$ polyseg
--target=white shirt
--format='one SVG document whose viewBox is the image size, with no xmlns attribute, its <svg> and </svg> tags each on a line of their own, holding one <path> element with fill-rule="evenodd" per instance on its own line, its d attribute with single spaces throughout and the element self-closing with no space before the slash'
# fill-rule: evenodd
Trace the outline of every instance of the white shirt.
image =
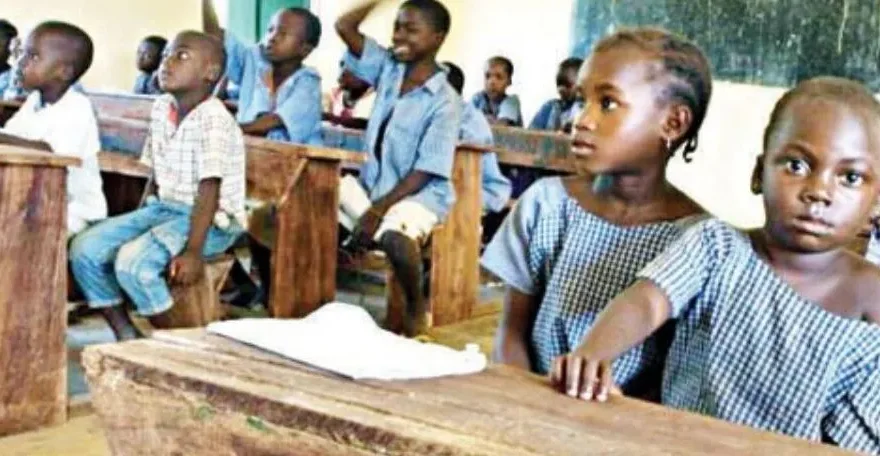
<svg viewBox="0 0 880 456">
<path fill-rule="evenodd" d="M 200 181 L 209 178 L 221 178 L 220 189 L 219 210 L 214 219 L 215 225 L 224 230 L 228 225 L 228 217 L 235 219 L 242 228 L 248 226 L 245 211 L 245 176 L 246 166 L 244 136 L 236 121 L 222 103 L 213 97 L 197 105 L 178 125 L 176 105 L 172 96 L 164 95 L 156 99 L 151 114 L 150 130 L 140 160 L 152 168 L 160 199 L 194 206 Z"/>
<path fill-rule="evenodd" d="M 68 90 L 55 104 L 43 106 L 40 93 L 36 91 L 31 93 L 17 113 L 7 123 L 2 132 L 29 140 L 46 142 L 55 154 L 76 157 L 82 160 L 82 165 L 78 167 L 69 167 L 67 175 L 67 227 L 69 235 L 83 230 L 89 222 L 95 222 L 107 217 L 107 204 L 102 189 L 102 183 L 97 155 L 100 149 L 98 126 L 94 110 L 88 98 L 78 91 Z"/>
</svg>

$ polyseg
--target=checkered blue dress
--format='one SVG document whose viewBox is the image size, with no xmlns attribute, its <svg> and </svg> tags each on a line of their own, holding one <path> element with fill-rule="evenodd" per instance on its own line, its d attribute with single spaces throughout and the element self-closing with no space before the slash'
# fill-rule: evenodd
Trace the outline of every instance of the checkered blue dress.
<svg viewBox="0 0 880 456">
<path fill-rule="evenodd" d="M 662 400 L 664 404 L 744 424 L 812 440 L 828 439 L 848 449 L 880 453 L 880 326 L 835 316 L 800 296 L 757 256 L 746 236 L 718 220 L 708 220 L 695 225 L 637 275 L 659 285 L 670 299 L 673 317 L 677 320 L 674 339 L 670 347 L 663 379 Z"/>
<path fill-rule="evenodd" d="M 484 267 L 511 287 L 541 300 L 531 337 L 532 369 L 546 375 L 554 358 L 577 347 L 602 309 L 618 294 L 634 282 L 635 274 L 683 232 L 688 225 L 699 219 L 693 216 L 679 221 L 636 226 L 617 226 L 585 210 L 566 191 L 559 177 L 538 180 L 523 194 L 486 249 L 481 262 Z M 665 346 L 670 338 L 657 336 L 634 348 L 615 363 L 615 380 L 628 394 L 640 396 L 659 390 Z"/>
</svg>

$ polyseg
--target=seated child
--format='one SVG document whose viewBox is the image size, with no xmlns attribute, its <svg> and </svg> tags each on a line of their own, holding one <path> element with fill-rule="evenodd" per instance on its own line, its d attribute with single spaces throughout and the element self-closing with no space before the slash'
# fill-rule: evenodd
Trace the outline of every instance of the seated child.
<svg viewBox="0 0 880 456">
<path fill-rule="evenodd" d="M 133 90 L 135 94 L 152 95 L 157 95 L 162 93 L 158 83 L 158 75 L 156 72 L 161 62 L 163 53 L 167 43 L 167 39 L 157 36 L 148 36 L 142 40 L 137 51 L 137 65 L 139 72 Z"/>
<path fill-rule="evenodd" d="M 764 135 L 764 154 L 759 158 L 752 180 L 752 191 L 763 195 L 767 220 L 763 228 L 742 232 L 714 218 L 695 225 L 637 274 L 638 281 L 614 299 L 570 354 L 558 357 L 552 370 L 553 381 L 571 396 L 604 400 L 621 364 L 614 361 L 671 319 L 676 322 L 674 339 L 666 362 L 662 391 L 663 404 L 802 438 L 831 442 L 853 450 L 878 453 L 880 446 L 880 327 L 860 320 L 877 322 L 880 269 L 844 248 L 865 224 L 880 191 L 880 105 L 861 84 L 838 78 L 818 78 L 801 83 L 777 102 Z"/>
<path fill-rule="evenodd" d="M 13 71 L 10 61 L 13 55 L 13 47 L 15 44 L 14 40 L 18 37 L 18 31 L 11 23 L 6 20 L 0 19 L 0 97 L 4 93 L 9 86 Z"/>
<path fill-rule="evenodd" d="M 483 208 L 484 212 L 491 213 L 501 212 L 506 206 L 510 198 L 512 189 L 511 183 L 501 172 L 498 162 L 497 155 L 493 152 L 487 152 L 482 155 L 481 166 L 482 176 Z M 462 101 L 462 112 L 460 138 L 462 143 L 477 145 L 490 146 L 494 145 L 494 137 L 487 119 L 472 104 Z M 459 67 L 449 61 L 442 64 L 447 68 L 447 79 L 456 92 L 461 95 L 465 80 L 463 72 Z"/>
<path fill-rule="evenodd" d="M 580 58 L 569 58 L 560 63 L 556 78 L 556 86 L 560 98 L 548 100 L 539 110 L 529 125 L 530 129 L 570 132 L 573 121 L 577 113 L 582 107 L 582 103 L 577 103 L 577 89 L 576 85 L 578 72 L 584 61 Z"/>
<path fill-rule="evenodd" d="M 447 82 L 445 73 L 436 60 L 436 55 L 450 29 L 449 11 L 438 0 L 407 0 L 401 6 L 395 20 L 391 51 L 380 47 L 377 42 L 361 34 L 360 25 L 378 1 L 374 0 L 341 16 L 336 24 L 336 29 L 348 48 L 351 69 L 356 76 L 376 88 L 376 101 L 365 135 L 368 158 L 357 180 L 350 178 L 342 180 L 341 203 L 346 216 L 340 222 L 352 230 L 355 246 L 369 248 L 375 243 L 386 253 L 396 276 L 403 286 L 407 304 L 404 332 L 410 336 L 422 333 L 427 325 L 425 302 L 422 287 L 421 247 L 435 226 L 445 217 L 455 198 L 451 177 L 455 149 L 461 124 L 461 104 L 458 96 Z M 347 212 L 349 200 L 366 200 L 366 206 Z"/>
<path fill-rule="evenodd" d="M 93 59 L 93 45 L 89 36 L 77 26 L 60 22 L 43 22 L 28 35 L 20 62 L 21 84 L 23 89 L 31 91 L 23 105 L 0 132 L 0 143 L 40 149 L 81 159 L 82 165 L 68 168 L 67 181 L 67 230 L 69 237 L 107 216 L 107 205 L 103 192 L 97 155 L 100 148 L 98 124 L 89 98 L 71 88 L 90 67 Z"/>
<path fill-rule="evenodd" d="M 174 284 L 191 284 L 203 273 L 204 257 L 220 254 L 229 248 L 244 230 L 245 154 L 243 134 L 221 101 L 212 96 L 213 88 L 224 72 L 225 55 L 222 43 L 214 37 L 192 31 L 179 34 L 172 43 L 159 69 L 160 86 L 166 94 L 157 98 L 152 110 L 149 134 L 140 160 L 153 168 L 153 190 L 157 190 L 158 198 L 150 197 L 145 206 L 128 214 L 112 218 L 81 233 L 72 242 L 70 256 L 72 272 L 90 307 L 100 309 L 119 340 L 139 337 L 122 305 L 124 292 L 142 316 L 147 316 L 156 326 L 163 326 L 163 315 L 173 304 L 166 278 Z"/>
<path fill-rule="evenodd" d="M 494 56 L 487 61 L 484 90 L 477 93 L 472 97 L 471 103 L 484 114 L 491 124 L 496 124 L 521 127 L 523 125 L 519 98 L 515 95 L 507 95 L 506 90 L 511 85 L 514 68 L 513 63 L 504 56 Z"/>
<path fill-rule="evenodd" d="M 712 78 L 708 61 L 696 45 L 666 31 L 644 28 L 617 32 L 598 43 L 586 64 L 579 86 L 587 107 L 575 121 L 572 148 L 579 174 L 569 177 L 555 177 L 539 180 L 524 193 L 484 252 L 481 265 L 508 285 L 494 352 L 498 362 L 545 374 L 550 371 L 552 360 L 576 347 L 610 299 L 631 284 L 637 272 L 701 216 L 704 210 L 666 180 L 667 163 L 677 150 L 683 147 L 686 160 L 695 149 L 697 134 L 706 113 L 711 93 Z M 628 352 L 614 378 L 629 395 L 656 399 L 667 341 L 660 335 Z"/>
<path fill-rule="evenodd" d="M 223 39 L 228 57 L 226 73 L 229 82 L 238 86 L 237 119 L 246 135 L 262 136 L 274 140 L 317 145 L 321 145 L 321 80 L 317 71 L 303 65 L 303 60 L 318 46 L 321 35 L 321 24 L 318 18 L 305 8 L 283 8 L 273 15 L 268 31 L 259 45 L 249 47 L 220 27 L 211 0 L 203 0 L 205 19 L 205 32 Z"/>
</svg>

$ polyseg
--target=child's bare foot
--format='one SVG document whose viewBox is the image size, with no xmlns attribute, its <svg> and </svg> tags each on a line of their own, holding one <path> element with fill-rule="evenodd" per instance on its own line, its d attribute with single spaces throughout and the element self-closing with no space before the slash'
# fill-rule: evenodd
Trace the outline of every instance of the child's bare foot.
<svg viewBox="0 0 880 456">
<path fill-rule="evenodd" d="M 135 326 L 123 306 L 117 306 L 101 309 L 101 313 L 111 328 L 111 329 L 119 342 L 136 339 L 144 337 Z"/>
</svg>

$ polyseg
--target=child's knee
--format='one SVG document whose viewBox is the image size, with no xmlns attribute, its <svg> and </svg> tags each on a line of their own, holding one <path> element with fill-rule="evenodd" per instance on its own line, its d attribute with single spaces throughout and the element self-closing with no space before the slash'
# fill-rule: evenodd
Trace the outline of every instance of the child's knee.
<svg viewBox="0 0 880 456">
<path fill-rule="evenodd" d="M 90 236 L 86 231 L 75 236 L 69 244 L 68 253 L 69 261 L 74 265 L 92 264 L 97 262 L 103 248 L 100 237 Z"/>
<path fill-rule="evenodd" d="M 163 247 L 149 241 L 146 236 L 141 236 L 133 241 L 126 243 L 119 249 L 114 265 L 117 279 L 124 288 L 126 284 L 141 283 L 145 283 L 155 279 L 161 272 L 150 258 L 152 251 L 156 249 L 163 249 Z"/>
<path fill-rule="evenodd" d="M 388 257 L 392 264 L 415 268 L 421 264 L 420 248 L 418 242 L 399 231 L 390 230 L 383 233 L 379 243 L 381 249 Z"/>
</svg>

